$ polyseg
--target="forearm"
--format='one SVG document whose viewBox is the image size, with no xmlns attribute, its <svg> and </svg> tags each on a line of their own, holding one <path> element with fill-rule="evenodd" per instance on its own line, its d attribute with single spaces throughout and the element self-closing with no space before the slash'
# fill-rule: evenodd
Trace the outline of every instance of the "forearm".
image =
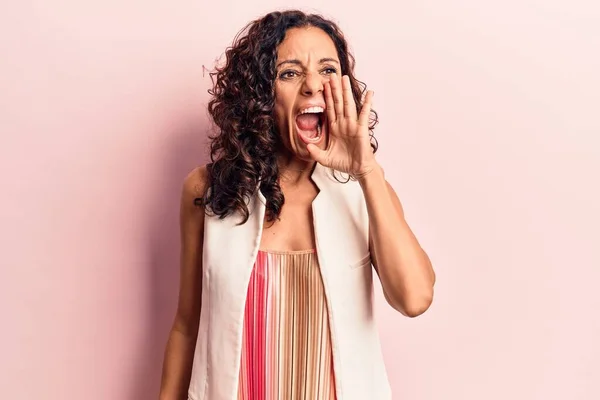
<svg viewBox="0 0 600 400">
<path fill-rule="evenodd" d="M 159 400 L 188 400 L 188 388 L 190 383 L 196 339 L 196 335 L 192 333 L 186 333 L 173 327 L 170 333 L 165 352 L 162 374 L 162 379 Z"/>
<path fill-rule="evenodd" d="M 393 307 L 407 316 L 416 316 L 424 312 L 432 303 L 435 275 L 428 256 L 422 248 L 405 219 L 402 205 L 391 187 L 386 181 L 382 170 L 378 165 L 373 171 L 359 180 L 366 200 L 370 223 L 370 234 L 371 250 L 386 298 Z"/>
</svg>

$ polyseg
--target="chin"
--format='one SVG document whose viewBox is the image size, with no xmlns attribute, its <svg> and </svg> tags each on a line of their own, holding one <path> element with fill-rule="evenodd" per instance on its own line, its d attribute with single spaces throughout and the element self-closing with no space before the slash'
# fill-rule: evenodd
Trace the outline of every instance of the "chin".
<svg viewBox="0 0 600 400">
<path fill-rule="evenodd" d="M 327 146 L 327 137 L 325 134 L 321 134 L 317 140 L 308 140 L 301 135 L 297 130 L 291 137 L 290 140 L 292 140 L 294 144 L 293 154 L 297 157 L 305 161 L 314 161 L 311 157 L 307 149 L 307 144 L 311 143 L 315 145 L 319 148 L 324 150 Z"/>
</svg>

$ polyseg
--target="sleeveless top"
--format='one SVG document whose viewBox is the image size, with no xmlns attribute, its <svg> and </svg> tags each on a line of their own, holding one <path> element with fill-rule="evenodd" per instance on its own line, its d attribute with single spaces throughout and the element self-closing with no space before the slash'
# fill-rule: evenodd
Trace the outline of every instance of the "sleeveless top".
<svg viewBox="0 0 600 400">
<path fill-rule="evenodd" d="M 392 400 L 391 391 L 383 359 L 373 305 L 373 277 L 369 249 L 369 218 L 362 188 L 356 181 L 341 183 L 335 179 L 329 168 L 316 164 L 311 176 L 319 191 L 312 204 L 316 252 L 321 276 L 330 332 L 336 400 Z M 202 285 L 200 318 L 188 396 L 189 400 L 237 400 L 239 391 L 246 301 L 252 272 L 259 253 L 266 208 L 266 198 L 258 189 L 246 199 L 250 216 L 246 223 L 240 224 L 242 216 L 238 213 L 223 219 L 210 215 L 205 216 L 202 264 Z"/>
<path fill-rule="evenodd" d="M 326 302 L 315 250 L 289 252 L 259 251 L 249 282 L 245 308 L 238 393 L 238 400 L 335 400 L 335 393 L 331 345 Z"/>
</svg>

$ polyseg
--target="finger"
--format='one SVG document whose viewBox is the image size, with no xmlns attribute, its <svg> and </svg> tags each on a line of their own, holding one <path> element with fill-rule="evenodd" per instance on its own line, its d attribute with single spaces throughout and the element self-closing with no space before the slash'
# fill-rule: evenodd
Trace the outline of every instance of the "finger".
<svg viewBox="0 0 600 400">
<path fill-rule="evenodd" d="M 329 82 L 332 90 L 332 94 L 334 103 L 334 107 L 337 119 L 341 119 L 344 115 L 343 106 L 343 96 L 340 81 L 336 73 L 333 73 Z"/>
<path fill-rule="evenodd" d="M 311 158 L 315 161 L 323 165 L 326 161 L 327 151 L 319 148 L 319 147 L 312 143 L 307 145 L 307 149 Z"/>
<path fill-rule="evenodd" d="M 334 103 L 331 86 L 329 81 L 325 83 L 324 91 L 326 106 L 326 113 L 329 124 L 336 121 L 336 115 Z"/>
<path fill-rule="evenodd" d="M 366 95 L 365 98 L 359 117 L 358 124 L 361 126 L 368 126 L 369 124 L 369 117 L 372 106 L 372 100 L 374 93 L 372 90 L 368 90 Z"/>
<path fill-rule="evenodd" d="M 357 117 L 356 104 L 354 100 L 350 79 L 348 75 L 344 75 L 342 79 L 343 102 L 344 106 L 344 115 L 352 121 L 356 121 Z"/>
</svg>

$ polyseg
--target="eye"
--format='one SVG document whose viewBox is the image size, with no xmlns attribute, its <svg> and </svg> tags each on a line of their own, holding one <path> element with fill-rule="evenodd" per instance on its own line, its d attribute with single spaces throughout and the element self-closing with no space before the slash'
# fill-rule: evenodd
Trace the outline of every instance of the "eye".
<svg viewBox="0 0 600 400">
<path fill-rule="evenodd" d="M 298 72 L 293 70 L 287 70 L 283 72 L 278 76 L 282 79 L 290 79 L 298 75 Z"/>
<path fill-rule="evenodd" d="M 331 67 L 328 67 L 324 69 L 323 72 L 327 74 L 325 75 L 329 75 L 333 73 L 337 73 L 337 70 L 335 68 Z"/>
</svg>

